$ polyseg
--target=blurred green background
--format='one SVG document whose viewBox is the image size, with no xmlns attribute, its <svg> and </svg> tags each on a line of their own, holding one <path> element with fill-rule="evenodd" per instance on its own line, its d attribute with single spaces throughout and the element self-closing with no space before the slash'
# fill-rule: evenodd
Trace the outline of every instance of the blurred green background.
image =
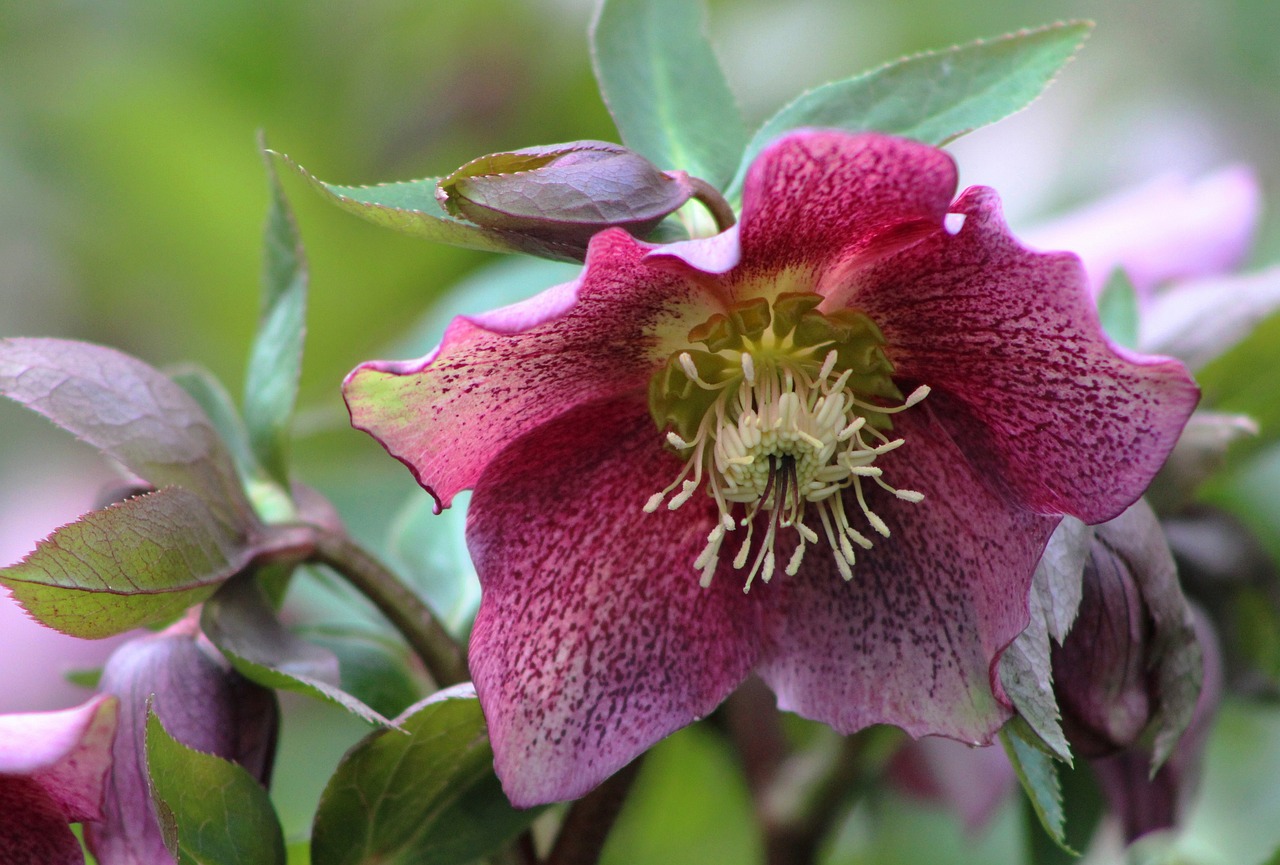
<svg viewBox="0 0 1280 865">
<path fill-rule="evenodd" d="M 365 184 L 442 174 L 480 153 L 572 139 L 616 137 L 591 76 L 585 33 L 593 5 L 587 0 L 491 0 L 475 3 L 303 0 L 188 2 L 0 0 L 0 335 L 56 335 L 108 343 L 160 366 L 194 359 L 238 392 L 255 320 L 266 182 L 254 139 L 258 131 L 327 181 Z M 1068 206 L 1165 172 L 1197 174 L 1231 162 L 1254 166 L 1268 206 L 1253 259 L 1258 264 L 1280 260 L 1276 190 L 1280 188 L 1280 4 L 1270 0 L 1041 0 L 909 0 L 893 4 L 863 0 L 719 0 L 711 3 L 711 36 L 748 119 L 761 120 L 800 90 L 911 53 L 1066 18 L 1093 18 L 1099 25 L 1080 56 L 1042 100 L 1026 112 L 957 143 L 963 183 L 989 183 L 1001 191 L 1014 229 Z M 378 534 L 380 507 L 399 503 L 415 489 L 411 478 L 370 440 L 347 429 L 337 385 L 355 363 L 389 352 L 445 288 L 495 257 L 428 244 L 373 227 L 328 206 L 293 177 L 287 179 L 312 269 L 309 330 L 299 423 L 299 475 L 335 497 L 367 538 Z M 21 555 L 37 538 L 91 505 L 100 474 L 83 450 L 12 405 L 0 404 L 0 560 Z M 1215 753 L 1244 775 L 1209 774 L 1215 791 L 1252 790 L 1253 819 L 1277 823 L 1280 768 L 1274 719 L 1230 709 L 1244 752 L 1218 739 Z M 1250 514 L 1275 553 L 1280 550 L 1275 492 L 1280 467 L 1266 430 L 1234 469 L 1251 483 L 1224 486 L 1218 498 Z M 305 824 L 315 777 L 290 775 L 303 754 L 337 753 L 360 731 L 324 711 L 311 740 L 286 732 L 281 779 L 286 820 L 295 835 Z M 1219 374 L 1207 397 L 1238 409 L 1277 406 L 1271 353 L 1243 375 Z M 1233 863 L 1261 860 L 1280 828 L 1244 830 L 1211 828 L 1194 861 Z M 10 646 L 0 676 L 1 709 L 35 708 L 66 695 L 25 697 L 16 672 L 35 677 Z M 731 838 L 744 832 L 739 796 L 720 806 L 669 810 Z M 726 765 L 692 733 L 677 741 L 654 764 Z M 871 840 L 838 861 L 918 861 Z M 1011 843 L 1005 834 L 975 845 L 971 861 L 1003 862 Z M 712 861 L 679 857 L 676 833 L 643 861 Z M 971 847 L 953 821 L 934 833 L 957 851 Z M 727 858 L 752 857 L 750 843 Z"/>
</svg>

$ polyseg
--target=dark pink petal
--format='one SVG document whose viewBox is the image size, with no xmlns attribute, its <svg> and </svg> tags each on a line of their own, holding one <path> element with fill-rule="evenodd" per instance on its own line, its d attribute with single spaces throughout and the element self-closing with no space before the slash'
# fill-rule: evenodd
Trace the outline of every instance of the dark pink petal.
<svg viewBox="0 0 1280 865">
<path fill-rule="evenodd" d="M 776 576 L 770 586 L 779 590 L 764 611 L 774 619 L 774 647 L 757 670 L 778 696 L 779 706 L 849 733 L 875 723 L 895 724 L 914 736 L 941 734 L 972 743 L 986 743 L 1011 713 L 993 694 L 991 672 L 999 654 L 1028 623 L 1027 597 L 1034 568 L 1057 519 L 1030 513 L 991 487 L 966 459 L 928 409 L 927 402 L 895 417 L 895 430 L 907 443 L 877 460 L 886 480 L 898 488 L 924 492 L 925 500 L 912 505 L 876 488 L 867 500 L 892 530 L 891 538 L 877 538 L 873 549 L 859 553 L 850 583 L 840 579 L 829 551 L 811 546 L 796 577 Z M 862 513 L 849 495 L 845 505 L 851 515 Z"/>
<path fill-rule="evenodd" d="M 642 512 L 645 501 L 677 476 L 681 461 L 663 449 L 643 399 L 621 399 L 582 407 L 549 422 L 504 450 L 481 477 L 469 508 L 468 540 L 485 593 L 471 641 L 470 666 L 491 733 L 496 770 L 512 803 L 519 807 L 579 797 L 667 734 L 712 711 L 747 674 L 758 656 L 760 631 L 755 593 L 744 596 L 741 581 L 717 577 L 709 589 L 701 589 L 693 563 L 715 521 L 714 504 L 699 494 L 677 511 Z"/>
<path fill-rule="evenodd" d="M 939 230 L 956 189 L 957 177 L 953 160 L 945 152 L 918 142 L 872 133 L 853 135 L 837 131 L 807 130 L 785 135 L 760 154 L 750 169 L 744 190 L 740 237 L 742 259 L 734 279 L 754 279 L 765 273 L 775 275 L 793 268 L 820 272 L 830 264 L 861 254 L 874 254 L 887 243 L 893 247 L 923 229 Z"/>
<path fill-rule="evenodd" d="M 1026 505 L 1042 513 L 1067 513 L 1093 524 L 1115 517 L 1139 496 L 1171 450 L 1198 399 L 1198 391 L 1182 364 L 1172 359 L 1138 355 L 1110 345 L 1102 335 L 1079 261 L 1071 254 L 1036 254 L 1021 247 L 1006 231 L 995 192 L 978 186 L 965 192 L 953 209 L 966 217 L 958 235 L 939 234 L 849 277 L 855 284 L 849 304 L 869 314 L 882 329 L 896 375 L 932 386 L 931 403 L 957 442 L 986 478 L 1001 478 Z"/>
<path fill-rule="evenodd" d="M 83 865 L 84 859 L 79 842 L 69 827 L 67 816 L 37 782 L 26 778 L 0 775 L 0 861 L 8 865 Z"/>
<path fill-rule="evenodd" d="M 0 776 L 25 776 L 37 785 L 62 814 L 64 823 L 98 819 L 101 815 L 104 779 L 111 764 L 111 747 L 117 724 L 117 702 L 109 696 L 100 695 L 81 706 L 62 711 L 0 715 Z"/>
<path fill-rule="evenodd" d="M 420 361 L 405 363 L 372 362 L 359 367 L 349 375 L 343 389 L 355 426 L 374 435 L 392 455 L 406 463 L 441 506 L 447 506 L 455 493 L 474 484 L 488 462 L 511 441 L 579 404 L 625 393 L 646 391 L 649 377 L 666 357 L 657 347 L 664 336 L 681 336 L 719 308 L 693 283 L 645 264 L 648 248 L 620 230 L 608 230 L 593 238 L 584 274 L 578 283 L 552 289 L 531 301 L 477 318 L 459 318 L 451 324 L 438 351 Z"/>
</svg>

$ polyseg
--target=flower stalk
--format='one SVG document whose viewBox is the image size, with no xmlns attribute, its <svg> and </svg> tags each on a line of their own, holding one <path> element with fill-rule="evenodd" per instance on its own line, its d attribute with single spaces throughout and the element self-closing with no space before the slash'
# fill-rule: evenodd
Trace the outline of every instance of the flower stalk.
<svg viewBox="0 0 1280 865">
<path fill-rule="evenodd" d="M 381 563 L 347 536 L 321 530 L 317 534 L 315 549 L 312 560 L 334 569 L 371 601 L 399 632 L 422 662 L 437 685 L 443 687 L 466 681 L 469 677 L 462 650 L 443 627 L 428 606 Z"/>
</svg>

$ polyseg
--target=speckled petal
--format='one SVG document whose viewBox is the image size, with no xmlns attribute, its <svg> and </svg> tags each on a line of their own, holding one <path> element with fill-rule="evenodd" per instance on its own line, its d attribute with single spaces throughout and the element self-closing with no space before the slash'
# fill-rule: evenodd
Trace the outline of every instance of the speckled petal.
<svg viewBox="0 0 1280 865">
<path fill-rule="evenodd" d="M 355 426 L 374 435 L 392 455 L 406 464 L 443 507 L 456 493 L 473 485 L 492 457 L 516 438 L 579 404 L 630 392 L 645 392 L 649 377 L 670 351 L 661 347 L 720 308 L 696 284 L 643 262 L 647 247 L 620 230 L 608 230 L 593 237 L 584 275 L 575 283 L 554 288 L 532 300 L 479 317 L 455 319 L 438 350 L 418 362 L 367 362 L 349 374 L 343 389 Z"/>
<path fill-rule="evenodd" d="M 886 480 L 899 488 L 924 492 L 924 501 L 912 505 L 876 488 L 867 500 L 893 532 L 859 555 L 850 583 L 840 579 L 828 551 L 812 547 L 795 577 L 776 576 L 768 588 L 779 590 L 767 609 L 774 618 L 770 653 L 757 671 L 777 694 L 780 706 L 848 733 L 876 723 L 896 724 L 915 736 L 938 734 L 973 743 L 985 743 L 1010 714 L 994 693 L 991 672 L 999 654 L 1028 623 L 1027 595 L 1034 568 L 1057 519 L 1030 513 L 987 485 L 932 416 L 927 402 L 895 417 L 895 430 L 907 443 L 877 460 Z"/>
<path fill-rule="evenodd" d="M 859 254 L 878 255 L 883 248 L 911 242 L 920 231 L 939 231 L 958 182 L 953 159 L 943 151 L 915 141 L 871 133 L 854 135 L 838 131 L 806 130 L 785 135 L 764 151 L 751 167 L 746 183 L 740 233 L 741 262 L 735 276 L 751 280 L 762 272 L 777 273 L 796 268 L 820 272 L 829 265 Z"/>
<path fill-rule="evenodd" d="M 642 512 L 646 499 L 677 476 L 681 462 L 663 448 L 643 401 L 627 399 L 583 407 L 548 423 L 511 446 L 492 462 L 477 486 L 469 511 L 468 539 L 483 588 L 483 600 L 471 641 L 470 666 L 490 730 L 497 772 L 512 803 L 519 807 L 579 797 L 666 735 L 713 710 L 747 674 L 758 656 L 759 619 L 755 596 L 743 595 L 740 581 L 718 580 L 704 590 L 692 565 L 716 519 L 712 500 L 699 494 L 678 511 Z"/>
<path fill-rule="evenodd" d="M 1037 512 L 1070 514 L 1092 524 L 1115 517 L 1142 493 L 1171 450 L 1198 399 L 1198 390 L 1181 362 L 1167 358 L 1139 355 L 1110 345 L 1102 335 L 1079 261 L 1074 255 L 1033 253 L 1020 246 L 1006 231 L 994 191 L 977 186 L 967 191 L 953 207 L 966 218 L 958 235 L 937 235 L 848 277 L 853 285 L 849 303 L 870 315 L 882 329 L 896 375 L 928 384 L 936 391 L 929 400 L 957 442 L 986 478 L 1002 479 L 1012 493 Z"/>
<path fill-rule="evenodd" d="M 79 842 L 68 825 L 68 818 L 38 783 L 27 778 L 0 775 L 0 861 L 8 865 L 83 865 L 85 860 Z"/>
<path fill-rule="evenodd" d="M 100 818 L 105 776 L 111 764 L 111 748 L 117 725 L 117 700 L 106 695 L 100 695 L 77 707 L 63 711 L 0 715 L 0 776 L 25 776 L 39 786 L 64 816 L 63 823 Z"/>
</svg>

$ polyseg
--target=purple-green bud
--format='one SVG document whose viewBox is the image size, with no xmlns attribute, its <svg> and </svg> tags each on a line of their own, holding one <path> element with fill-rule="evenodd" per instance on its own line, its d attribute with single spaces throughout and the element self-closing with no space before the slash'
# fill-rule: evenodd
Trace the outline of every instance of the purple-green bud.
<svg viewBox="0 0 1280 865">
<path fill-rule="evenodd" d="M 486 228 L 530 236 L 584 256 L 590 237 L 607 227 L 620 227 L 641 238 L 692 197 L 695 187 L 685 172 L 664 172 L 640 155 L 620 145 L 607 142 L 586 140 L 491 154 L 474 159 L 439 181 L 435 196 L 448 213 Z"/>
<path fill-rule="evenodd" d="M 1100 540 L 1094 541 L 1084 568 L 1082 594 L 1077 617 L 1062 646 L 1052 651 L 1052 667 L 1065 735 L 1077 754 L 1089 758 L 1104 756 L 1133 745 L 1146 727 L 1152 712 L 1148 662 L 1152 628 L 1129 562 Z"/>
<path fill-rule="evenodd" d="M 166 848 L 152 805 L 147 778 L 145 736 L 148 700 L 170 735 L 190 748 L 237 762 L 265 785 L 269 780 L 277 738 L 279 714 L 274 692 L 252 683 L 236 672 L 199 630 L 196 617 L 190 615 L 162 632 L 128 641 L 113 653 L 104 669 L 99 689 L 120 698 L 119 729 L 113 747 L 113 764 L 101 821 L 85 824 L 86 843 L 101 865 L 174 862 Z"/>
</svg>

